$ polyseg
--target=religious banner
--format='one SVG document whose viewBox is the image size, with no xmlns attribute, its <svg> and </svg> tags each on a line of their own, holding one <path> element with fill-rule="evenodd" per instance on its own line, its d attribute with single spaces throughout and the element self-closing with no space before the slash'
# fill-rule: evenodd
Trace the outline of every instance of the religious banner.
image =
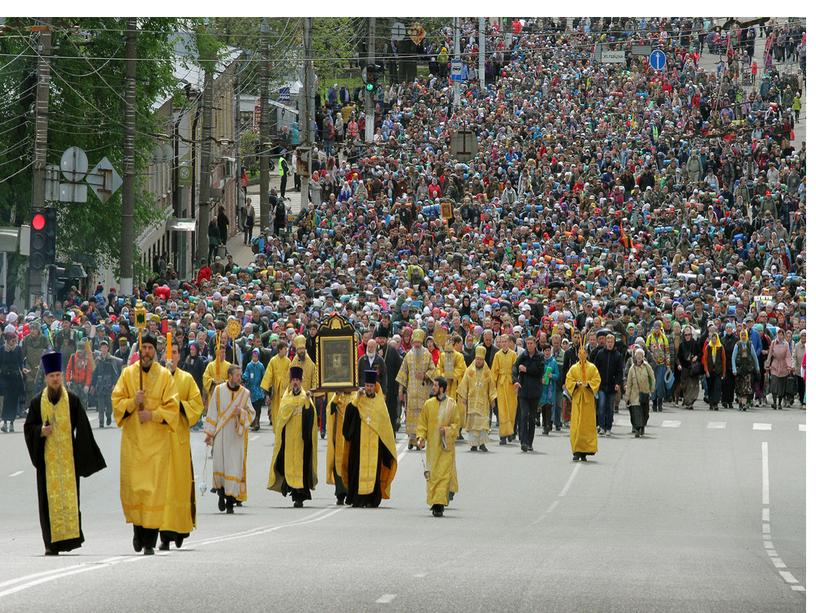
<svg viewBox="0 0 816 613">
<path fill-rule="evenodd" d="M 353 327 L 346 319 L 335 312 L 321 322 L 317 333 L 316 356 L 316 366 L 318 374 L 318 386 L 317 391 L 352 391 L 358 389 L 357 358 L 355 332 Z"/>
</svg>

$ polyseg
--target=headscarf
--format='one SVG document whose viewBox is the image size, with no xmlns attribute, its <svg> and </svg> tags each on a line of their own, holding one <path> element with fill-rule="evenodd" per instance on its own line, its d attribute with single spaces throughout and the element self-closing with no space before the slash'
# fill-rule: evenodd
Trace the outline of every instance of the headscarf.
<svg viewBox="0 0 816 613">
<path fill-rule="evenodd" d="M 712 356 L 712 360 L 715 360 L 717 355 L 717 351 L 723 347 L 720 342 L 719 335 L 715 333 L 709 341 L 709 347 L 711 348 Z"/>
</svg>

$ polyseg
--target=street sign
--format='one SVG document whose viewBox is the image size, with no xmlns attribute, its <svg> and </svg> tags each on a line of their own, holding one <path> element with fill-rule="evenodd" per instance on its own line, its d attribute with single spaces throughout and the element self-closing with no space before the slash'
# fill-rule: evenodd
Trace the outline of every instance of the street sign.
<svg viewBox="0 0 816 613">
<path fill-rule="evenodd" d="M 464 161 L 470 160 L 475 156 L 477 149 L 477 138 L 475 132 L 468 130 L 458 130 L 451 135 L 451 152 L 456 159 Z"/>
<path fill-rule="evenodd" d="M 601 55 L 601 61 L 604 63 L 625 63 L 625 51 L 621 50 L 604 50 Z"/>
<path fill-rule="evenodd" d="M 399 42 L 403 40 L 406 36 L 407 30 L 405 26 L 402 22 L 394 22 L 392 26 L 391 35 L 391 40 L 395 42 Z"/>
<path fill-rule="evenodd" d="M 451 62 L 451 79 L 455 82 L 459 82 L 464 81 L 465 77 L 464 72 L 464 68 L 462 60 L 458 59 L 453 59 Z"/>
<path fill-rule="evenodd" d="M 659 49 L 655 49 L 649 56 L 649 63 L 651 67 L 655 70 L 659 71 L 664 69 L 666 64 L 666 56 L 664 52 Z"/>
<path fill-rule="evenodd" d="M 121 177 L 113 167 L 107 157 L 104 157 L 93 169 L 86 179 L 86 181 L 97 196 L 101 202 L 105 203 L 121 186 L 123 182 Z"/>
<path fill-rule="evenodd" d="M 631 54 L 637 56 L 649 56 L 652 51 L 651 45 L 633 45 L 631 50 Z"/>
<path fill-rule="evenodd" d="M 284 103 L 291 101 L 291 91 L 290 87 L 281 87 L 278 91 L 278 101 Z"/>
</svg>

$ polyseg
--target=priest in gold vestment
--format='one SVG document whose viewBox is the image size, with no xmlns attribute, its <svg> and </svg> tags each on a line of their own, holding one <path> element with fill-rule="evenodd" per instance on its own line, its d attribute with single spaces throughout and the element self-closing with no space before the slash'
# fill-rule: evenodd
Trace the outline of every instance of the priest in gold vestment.
<svg viewBox="0 0 816 613">
<path fill-rule="evenodd" d="M 444 509 L 449 503 L 458 487 L 456 480 L 455 443 L 459 429 L 457 418 L 458 413 L 455 400 L 446 395 L 447 381 L 439 376 L 433 383 L 433 396 L 425 402 L 418 418 L 416 434 L 418 447 L 426 450 L 426 499 L 434 517 L 443 517 Z"/>
</svg>

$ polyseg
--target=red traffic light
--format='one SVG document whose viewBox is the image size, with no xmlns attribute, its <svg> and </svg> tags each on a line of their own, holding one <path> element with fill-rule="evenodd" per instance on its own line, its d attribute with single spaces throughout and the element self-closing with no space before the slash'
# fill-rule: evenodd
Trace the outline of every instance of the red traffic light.
<svg viewBox="0 0 816 613">
<path fill-rule="evenodd" d="M 32 221 L 31 226 L 35 231 L 42 231 L 46 224 L 46 220 L 45 216 L 41 213 L 36 213 L 33 217 Z"/>
</svg>

